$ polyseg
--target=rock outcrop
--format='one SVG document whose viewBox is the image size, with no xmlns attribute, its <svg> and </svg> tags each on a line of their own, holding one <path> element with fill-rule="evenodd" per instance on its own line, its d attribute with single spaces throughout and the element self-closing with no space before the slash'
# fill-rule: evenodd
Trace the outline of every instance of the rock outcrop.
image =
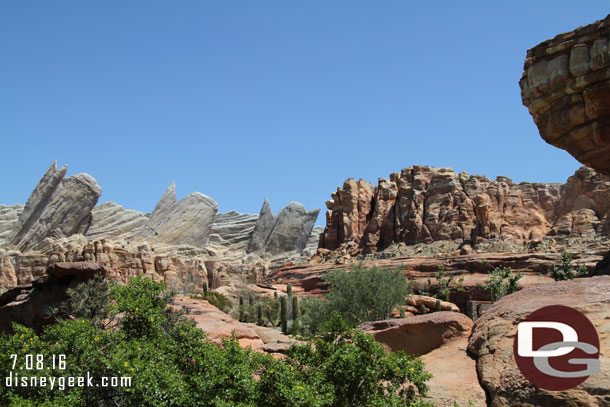
<svg viewBox="0 0 610 407">
<path fill-rule="evenodd" d="M 15 226 L 19 220 L 25 206 L 19 204 L 11 206 L 5 205 L 0 205 L 0 246 L 6 243 L 7 239 L 9 239 L 12 233 Z"/>
<path fill-rule="evenodd" d="M 528 51 L 524 66 L 524 73 L 520 82 L 523 104 L 527 106 L 540 132 L 541 137 L 548 143 L 567 151 L 579 161 L 605 175 L 610 175 L 610 50 L 608 46 L 610 34 L 610 15 L 605 19 L 560 35 L 541 43 Z"/>
<path fill-rule="evenodd" d="M 275 216 L 272 214 L 268 200 L 265 199 L 256 223 L 247 249 L 248 253 L 268 253 L 272 255 L 277 255 L 282 253 L 291 251 L 302 252 L 307 245 L 320 209 L 307 211 L 302 204 L 295 202 L 290 203 Z"/>
<path fill-rule="evenodd" d="M 429 383 L 430 389 L 430 398 L 434 405 L 451 407 L 456 401 L 460 405 L 482 407 L 486 406 L 486 396 L 478 381 L 475 360 L 470 357 L 467 352 L 468 341 L 473 325 L 472 320 L 462 314 L 454 312 L 436 312 L 431 314 L 416 316 L 403 319 L 397 319 L 364 323 L 358 329 L 371 334 L 390 351 L 400 351 L 421 356 L 426 368 L 433 376 Z M 459 374 L 455 373 L 459 368 Z"/>
<path fill-rule="evenodd" d="M 113 202 L 106 202 L 95 207 L 91 212 L 92 216 L 91 223 L 86 233 L 87 239 L 92 240 L 106 239 L 110 238 L 121 239 L 132 239 L 138 235 L 143 227 L 148 221 L 148 217 L 138 211 L 125 209 L 121 206 Z"/>
<path fill-rule="evenodd" d="M 161 198 L 139 236 L 150 242 L 162 243 L 170 245 L 186 245 L 201 248 L 205 247 L 208 242 L 210 230 L 218 209 L 217 203 L 211 198 L 199 192 L 194 192 L 179 201 L 176 201 L 174 182 L 172 183 Z"/>
<path fill-rule="evenodd" d="M 365 181 L 348 180 L 332 194 L 333 200 L 326 203 L 328 208 L 326 229 L 320 239 L 320 247 L 332 250 L 346 244 L 356 248 L 355 252 L 372 253 L 399 242 L 410 244 L 439 241 L 478 242 L 490 239 L 504 239 L 520 242 L 537 241 L 551 235 L 591 237 L 610 234 L 608 197 L 610 193 L 610 178 L 596 173 L 589 168 L 581 168 L 564 184 L 526 183 L 515 184 L 507 177 L 498 177 L 494 182 L 481 175 L 456 174 L 452 169 L 414 166 L 392 174 L 389 179 L 380 178 L 375 189 Z"/>
<path fill-rule="evenodd" d="M 55 161 L 49 168 L 37 185 L 29 198 L 9 239 L 9 244 L 16 246 L 22 251 L 40 248 L 44 243 L 45 239 L 56 239 L 85 232 L 91 223 L 91 211 L 96 204 L 101 194 L 101 190 L 94 178 L 87 174 L 79 174 L 65 178 L 67 165 L 58 170 Z"/>
<path fill-rule="evenodd" d="M 11 323 L 15 322 L 38 330 L 44 325 L 52 322 L 53 318 L 49 316 L 49 311 L 67 298 L 66 290 L 74 287 L 78 284 L 87 280 L 97 274 L 104 276 L 110 271 L 106 266 L 97 263 L 87 262 L 78 262 L 76 263 L 59 263 L 49 267 L 44 277 L 30 283 L 13 288 L 0 296 L 0 332 L 8 332 L 12 330 Z"/>
<path fill-rule="evenodd" d="M 608 312 L 610 305 L 610 275 L 553 283 L 542 286 L 527 288 L 505 297 L 498 301 L 481 317 L 476 321 L 468 347 L 477 357 L 477 368 L 482 384 L 490 396 L 490 405 L 501 407 L 518 405 L 529 406 L 551 405 L 556 406 L 608 406 L 608 394 L 610 394 L 610 356 L 607 351 L 610 347 L 610 320 Z M 601 350 L 600 354 L 601 372 L 591 376 L 582 384 L 570 390 L 555 392 L 543 390 L 530 384 L 519 371 L 513 355 L 513 344 L 518 322 L 522 321 L 532 312 L 542 307 L 559 304 L 571 307 L 585 314 L 595 327 L 599 336 Z"/>
</svg>

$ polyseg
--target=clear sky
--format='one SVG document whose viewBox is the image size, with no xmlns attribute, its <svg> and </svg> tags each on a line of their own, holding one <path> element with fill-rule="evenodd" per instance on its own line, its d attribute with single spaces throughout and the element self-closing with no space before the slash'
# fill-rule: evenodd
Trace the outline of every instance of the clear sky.
<svg viewBox="0 0 610 407">
<path fill-rule="evenodd" d="M 505 175 L 516 181 L 563 182 L 580 166 L 569 154 L 544 143 L 521 100 L 519 85 L 526 50 L 555 35 L 604 18 L 610 11 L 608 1 L 581 2 L 550 0 L 522 1 L 293 1 L 5 1 L 0 3 L 0 204 L 23 203 L 52 160 L 69 166 L 68 175 L 85 171 L 95 177 L 103 190 L 100 202 L 111 200 L 131 209 L 150 212 L 170 182 L 176 180 L 178 199 L 193 191 L 201 191 L 217 200 L 220 211 L 258 212 L 265 197 L 269 197 L 274 213 L 292 200 L 302 202 L 309 209 L 322 207 L 331 194 L 348 176 L 375 181 L 412 164 L 446 166 L 472 174 Z M 323 211 L 317 224 L 324 224 Z"/>
</svg>

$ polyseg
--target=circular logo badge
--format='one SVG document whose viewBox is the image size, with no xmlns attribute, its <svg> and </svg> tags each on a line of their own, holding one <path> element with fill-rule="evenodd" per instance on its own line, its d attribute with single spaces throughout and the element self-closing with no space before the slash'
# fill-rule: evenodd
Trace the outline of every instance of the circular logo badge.
<svg viewBox="0 0 610 407">
<path fill-rule="evenodd" d="M 528 316 L 525 320 L 518 324 L 518 329 L 513 348 L 515 360 L 522 374 L 534 385 L 540 388 L 551 391 L 561 391 L 573 388 L 584 382 L 590 375 L 599 372 L 600 368 L 599 359 L 599 340 L 595 327 L 584 314 L 570 307 L 559 305 L 553 305 L 538 309 Z"/>
</svg>

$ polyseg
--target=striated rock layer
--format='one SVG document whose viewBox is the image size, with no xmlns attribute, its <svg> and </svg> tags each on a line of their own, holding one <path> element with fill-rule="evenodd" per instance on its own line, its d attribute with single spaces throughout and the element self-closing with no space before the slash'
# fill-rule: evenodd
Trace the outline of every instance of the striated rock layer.
<svg viewBox="0 0 610 407">
<path fill-rule="evenodd" d="M 39 248 L 47 238 L 55 239 L 86 232 L 91 220 L 91 211 L 96 204 L 101 194 L 101 190 L 94 178 L 87 174 L 79 174 L 66 178 L 67 165 L 58 170 L 55 161 L 40 180 L 25 205 L 17 223 L 13 228 L 9 243 L 17 247 L 22 251 Z"/>
<path fill-rule="evenodd" d="M 608 45 L 610 37 L 610 15 L 603 20 L 557 36 L 541 43 L 528 51 L 524 66 L 524 72 L 520 84 L 523 103 L 529 110 L 540 132 L 541 137 L 548 143 L 567 151 L 579 161 L 603 174 L 610 175 L 610 49 Z"/>
<path fill-rule="evenodd" d="M 413 166 L 392 174 L 389 179 L 380 178 L 375 189 L 366 181 L 349 179 L 332 194 L 332 200 L 327 201 L 326 228 L 320 238 L 320 248 L 334 250 L 344 244 L 356 246 L 364 253 L 370 253 L 387 248 L 393 243 L 403 242 L 407 244 L 426 243 L 445 240 L 478 242 L 487 239 L 507 239 L 519 242 L 536 241 L 548 236 L 592 237 L 610 234 L 610 178 L 583 166 L 564 184 L 531 183 L 525 182 L 515 184 L 507 177 L 498 177 L 493 181 L 481 175 L 468 176 L 465 172 L 458 174 L 451 169 L 422 166 Z"/>
</svg>

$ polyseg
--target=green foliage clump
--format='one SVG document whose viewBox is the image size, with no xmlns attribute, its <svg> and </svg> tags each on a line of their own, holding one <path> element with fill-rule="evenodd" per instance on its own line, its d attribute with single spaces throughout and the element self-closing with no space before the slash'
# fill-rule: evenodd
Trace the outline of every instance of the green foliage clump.
<svg viewBox="0 0 610 407">
<path fill-rule="evenodd" d="M 335 271 L 325 277 L 325 281 L 330 282 L 330 291 L 324 299 L 309 299 L 302 304 L 303 324 L 311 334 L 315 334 L 321 325 L 330 320 L 331 316 L 336 312 L 340 315 L 350 327 L 354 327 L 363 322 L 370 321 L 388 319 L 396 306 L 404 303 L 406 296 L 412 292 L 410 286 L 401 272 L 373 266 L 368 268 L 360 265 L 348 272 L 343 270 Z"/>
<path fill-rule="evenodd" d="M 208 301 L 212 305 L 224 312 L 229 312 L 232 307 L 232 302 L 228 297 L 221 293 L 214 291 L 210 291 L 205 289 L 206 286 L 204 285 L 204 295 L 192 295 L 191 298 L 198 299 L 202 299 Z"/>
<path fill-rule="evenodd" d="M 434 277 L 436 281 L 433 283 L 432 279 L 428 278 L 428 287 L 436 286 L 437 288 L 436 294 L 431 295 L 427 293 L 423 293 L 423 294 L 432 296 L 439 299 L 446 301 L 450 301 L 450 296 L 453 291 L 459 291 L 463 290 L 463 284 L 464 278 L 462 277 L 459 278 L 454 286 L 451 285 L 455 277 L 449 273 L 445 268 L 443 264 L 439 265 Z"/>
<path fill-rule="evenodd" d="M 560 267 L 554 266 L 550 269 L 553 277 L 555 281 L 561 281 L 570 280 L 576 278 L 584 277 L 588 276 L 588 269 L 583 265 L 574 268 L 572 264 L 572 258 L 568 251 L 563 251 L 561 254 L 561 259 L 562 263 Z"/>
<path fill-rule="evenodd" d="M 288 350 L 284 361 L 273 360 L 261 375 L 260 381 L 262 393 L 266 394 L 266 405 L 279 407 L 288 406 L 322 406 L 345 407 L 392 406 L 429 406 L 421 399 L 429 391 L 426 382 L 432 376 L 424 370 L 424 366 L 419 358 L 406 355 L 402 352 L 388 353 L 372 336 L 349 328 L 339 315 L 335 314 L 325 325 L 322 335 L 314 339 L 312 343 L 295 346 Z"/>
<path fill-rule="evenodd" d="M 0 336 L 0 364 L 6 372 L 38 377 L 85 376 L 90 373 L 94 383 L 100 383 L 102 377 L 131 378 L 121 386 L 66 387 L 64 391 L 47 387 L 14 387 L 0 386 L 0 405 L 27 407 L 141 407 L 252 407 L 275 406 L 327 407 L 368 406 L 384 407 L 427 405 L 421 399 L 427 392 L 426 381 L 430 378 L 420 359 L 399 353 L 388 354 L 370 335 L 348 329 L 338 316 L 332 319 L 323 335 L 310 344 L 296 346 L 288 351 L 285 359 L 279 360 L 268 355 L 241 348 L 234 334 L 219 346 L 206 340 L 205 333 L 166 306 L 172 299 L 162 284 L 143 277 L 135 277 L 125 286 L 111 286 L 112 299 L 106 304 L 115 324 L 104 329 L 96 325 L 94 317 L 78 319 L 59 319 L 56 324 L 47 326 L 38 335 L 33 329 L 13 324 L 14 333 Z M 45 368 L 21 371 L 26 354 L 44 355 Z M 53 355 L 65 355 L 65 369 L 52 368 L 51 362 Z M 74 298 L 92 292 L 88 283 L 78 286 L 73 293 Z M 11 355 L 17 355 L 17 370 L 13 372 Z"/>
<path fill-rule="evenodd" d="M 490 295 L 491 301 L 494 302 L 507 295 L 513 293 L 517 290 L 518 281 L 522 276 L 521 272 L 512 273 L 510 267 L 496 267 L 491 271 L 487 280 L 483 287 L 489 291 Z"/>
</svg>

